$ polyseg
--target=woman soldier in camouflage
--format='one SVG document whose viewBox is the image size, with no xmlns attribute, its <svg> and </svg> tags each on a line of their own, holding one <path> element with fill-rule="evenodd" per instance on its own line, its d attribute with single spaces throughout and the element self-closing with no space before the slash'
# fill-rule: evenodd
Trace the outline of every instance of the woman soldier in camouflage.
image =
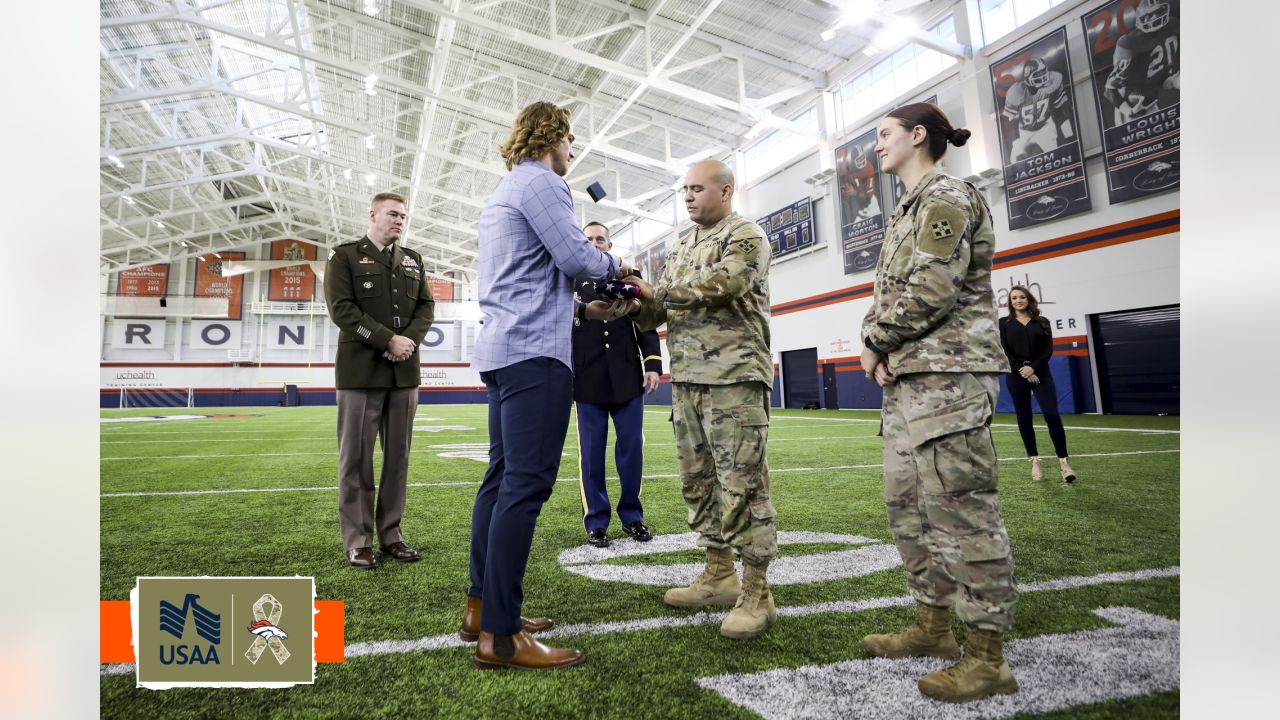
<svg viewBox="0 0 1280 720">
<path fill-rule="evenodd" d="M 862 324 L 864 371 L 884 388 L 882 420 L 885 494 L 889 522 L 908 575 L 909 588 L 917 603 L 916 623 L 899 633 L 864 637 L 866 651 L 880 657 L 936 656 L 959 662 L 918 680 L 921 693 L 940 700 L 960 703 L 1017 691 L 1018 685 L 1003 657 L 1002 636 L 1012 625 L 1016 598 L 1009 544 L 997 497 L 997 460 L 989 428 L 998 393 L 998 376 L 1009 368 L 1000 343 L 991 277 L 994 242 L 990 209 L 975 187 L 935 168 L 949 145 L 963 146 L 971 132 L 953 127 L 943 112 L 932 104 L 914 103 L 895 109 L 881 122 L 876 149 L 883 169 L 912 188 L 899 204 L 891 220 L 877 269 L 874 300 Z M 962 654 L 950 627 L 951 605 L 969 629 Z"/>
</svg>

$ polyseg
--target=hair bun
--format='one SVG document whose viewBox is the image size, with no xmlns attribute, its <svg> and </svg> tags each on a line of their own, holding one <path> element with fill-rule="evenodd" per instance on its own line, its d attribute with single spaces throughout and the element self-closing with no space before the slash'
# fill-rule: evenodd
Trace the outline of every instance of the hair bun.
<svg viewBox="0 0 1280 720">
<path fill-rule="evenodd" d="M 964 145 L 971 136 L 971 131 L 965 128 L 954 128 L 950 133 L 947 140 L 953 145 L 959 147 Z"/>
</svg>

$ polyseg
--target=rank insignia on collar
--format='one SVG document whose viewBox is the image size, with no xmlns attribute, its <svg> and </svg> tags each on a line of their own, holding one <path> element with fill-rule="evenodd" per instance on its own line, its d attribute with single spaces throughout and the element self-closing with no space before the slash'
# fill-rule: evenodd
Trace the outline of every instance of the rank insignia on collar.
<svg viewBox="0 0 1280 720">
<path fill-rule="evenodd" d="M 417 267 L 418 263 L 409 255 L 405 255 L 402 260 L 402 266 L 407 267 Z"/>
<path fill-rule="evenodd" d="M 359 260 L 359 264 L 374 264 L 377 262 L 371 258 L 366 256 L 362 256 Z"/>
<path fill-rule="evenodd" d="M 939 240 L 953 235 L 953 231 L 950 222 L 944 219 L 932 223 L 931 228 L 934 238 Z"/>
</svg>

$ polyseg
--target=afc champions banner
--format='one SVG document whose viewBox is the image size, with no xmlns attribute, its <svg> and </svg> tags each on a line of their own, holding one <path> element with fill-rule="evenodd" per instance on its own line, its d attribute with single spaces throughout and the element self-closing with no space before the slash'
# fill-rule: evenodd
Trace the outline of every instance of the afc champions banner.
<svg viewBox="0 0 1280 720">
<path fill-rule="evenodd" d="M 170 265 L 165 263 L 145 266 L 121 271 L 118 276 L 117 295 L 124 297 L 164 297 L 167 293 L 167 289 Z"/>
<path fill-rule="evenodd" d="M 298 261 L 297 265 L 275 267 L 270 270 L 268 299 L 272 301 L 309 301 L 314 298 L 315 288 L 315 276 L 308 262 L 316 260 L 317 252 L 315 245 L 295 240 L 281 240 L 270 243 L 270 260 L 275 261 Z"/>
<path fill-rule="evenodd" d="M 1082 17 L 1090 64 L 1090 73 L 1102 130 L 1109 200 L 1113 204 L 1177 188 L 1180 177 L 1179 159 L 1180 153 L 1179 0 L 1115 0 Z"/>
<path fill-rule="evenodd" d="M 885 187 L 890 191 L 890 201 L 886 210 L 887 215 L 892 216 L 900 202 L 907 193 L 904 183 L 896 176 L 881 172 Z M 918 102 L 920 102 L 937 105 L 938 100 L 936 95 L 932 95 Z M 880 161 L 877 156 L 877 163 Z"/>
<path fill-rule="evenodd" d="M 844 273 L 851 274 L 873 270 L 877 264 L 885 233 L 884 213 L 880 202 L 878 164 L 875 158 L 876 129 L 873 128 L 838 148 L 835 153 L 835 161 L 838 192 Z"/>
<path fill-rule="evenodd" d="M 1089 211 L 1091 206 L 1080 138 L 1078 113 L 1073 88 L 1065 26 L 991 64 L 990 73 L 995 100 L 1010 229 L 1017 229 Z"/>
<path fill-rule="evenodd" d="M 226 298 L 228 302 L 227 320 L 241 320 L 243 273 L 224 278 L 223 269 L 227 263 L 246 260 L 246 253 L 242 252 L 222 251 L 219 255 L 211 254 L 200 256 L 196 261 L 195 297 L 207 297 Z"/>
</svg>

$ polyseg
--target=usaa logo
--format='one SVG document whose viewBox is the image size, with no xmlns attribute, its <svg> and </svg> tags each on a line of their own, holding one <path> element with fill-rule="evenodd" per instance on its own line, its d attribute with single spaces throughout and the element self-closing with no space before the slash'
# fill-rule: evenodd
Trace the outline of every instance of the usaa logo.
<svg viewBox="0 0 1280 720">
<path fill-rule="evenodd" d="M 187 593 L 180 607 L 165 600 L 160 601 L 160 630 L 177 638 L 177 643 L 161 643 L 159 649 L 161 665 L 220 665 L 217 649 L 221 638 L 221 616 L 199 604 L 199 594 Z M 183 642 L 188 618 L 192 619 L 196 635 L 205 643 L 196 642 L 190 643 Z"/>
<path fill-rule="evenodd" d="M 1068 199 L 1060 195 L 1051 196 L 1044 195 L 1028 206 L 1025 211 L 1028 219 L 1035 221 L 1042 221 L 1056 217 L 1066 210 L 1069 204 Z"/>
</svg>

